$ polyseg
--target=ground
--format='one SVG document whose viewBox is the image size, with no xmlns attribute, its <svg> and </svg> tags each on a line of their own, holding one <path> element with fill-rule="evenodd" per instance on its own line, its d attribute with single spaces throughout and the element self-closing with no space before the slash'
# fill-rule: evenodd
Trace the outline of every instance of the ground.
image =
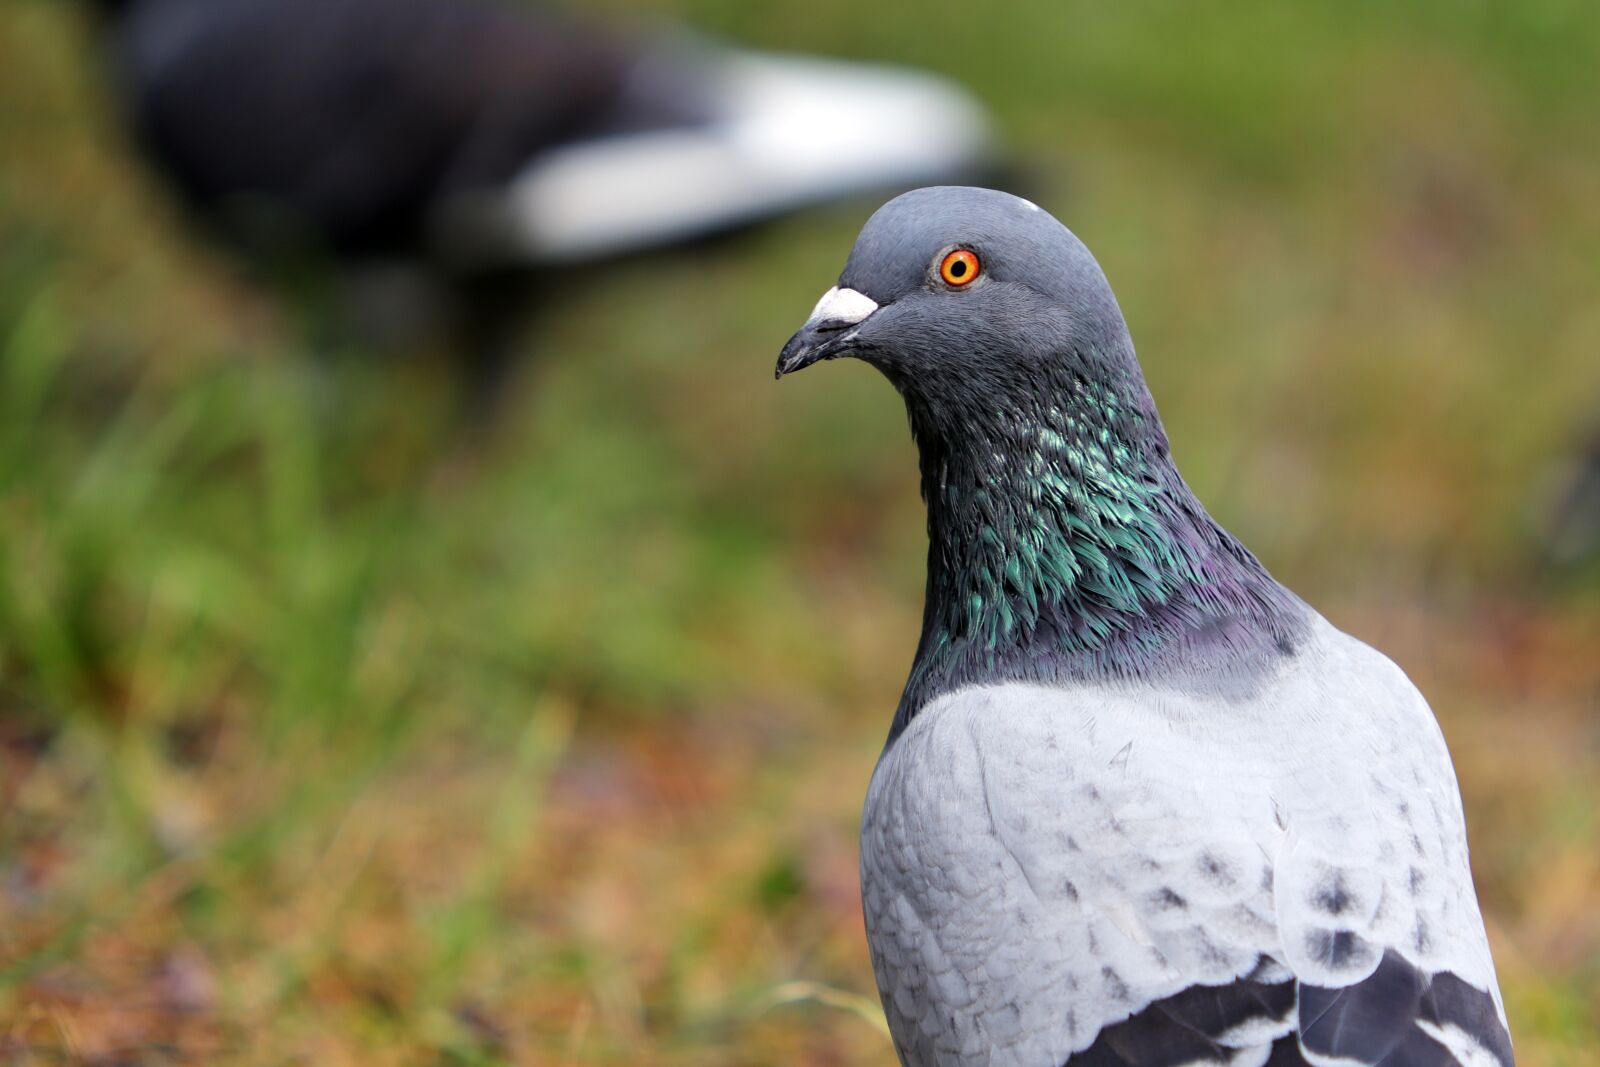
<svg viewBox="0 0 1600 1067">
<path fill-rule="evenodd" d="M 0 10 L 0 1061 L 22 1064 L 883 1064 L 893 1061 L 872 990 L 856 892 L 855 819 L 916 639 L 924 546 L 913 454 L 893 391 L 863 365 L 837 364 L 773 384 L 776 350 L 835 276 L 869 202 L 804 215 L 752 236 L 531 292 L 527 355 L 488 431 L 459 430 L 441 360 L 308 354 L 307 330 L 198 236 L 127 152 L 102 93 L 83 11 L 63 2 L 15 0 Z M 924 64 L 962 78 L 994 108 L 1037 199 L 1096 249 L 1122 301 L 1183 469 L 1211 510 L 1324 615 L 1397 659 L 1437 709 L 1463 782 L 1476 873 L 1523 1067 L 1592 1064 L 1600 1035 L 1600 573 L 1542 566 L 1536 536 L 1557 460 L 1600 400 L 1600 316 L 1593 298 L 1600 233 L 1600 140 L 1593 123 L 1600 13 L 1558 0 L 1503 7 L 1447 3 L 929 5 L 884 11 L 838 0 L 779 6 L 687 1 L 652 5 L 749 44 Z"/>
</svg>

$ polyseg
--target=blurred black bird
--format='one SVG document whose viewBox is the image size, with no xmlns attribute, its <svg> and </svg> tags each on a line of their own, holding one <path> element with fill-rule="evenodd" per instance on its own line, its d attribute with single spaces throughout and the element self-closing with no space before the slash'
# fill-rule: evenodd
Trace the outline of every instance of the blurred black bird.
<svg viewBox="0 0 1600 1067">
<path fill-rule="evenodd" d="M 1555 504 L 1550 513 L 1543 532 L 1545 558 L 1555 565 L 1568 567 L 1581 566 L 1600 557 L 1600 418 L 1597 418 L 1583 445 L 1572 454 L 1555 474 L 1556 489 Z"/>
<path fill-rule="evenodd" d="M 342 275 L 404 264 L 446 296 L 466 334 L 460 345 L 492 376 L 504 360 L 508 327 L 528 272 L 631 254 L 717 233 L 831 198 L 953 179 L 981 172 L 990 140 L 984 115 L 963 90 L 926 74 L 892 68 L 737 51 L 681 35 L 615 33 L 540 9 L 478 0 L 97 0 L 119 102 L 136 139 L 189 209 L 255 265 L 298 277 L 307 262 L 334 262 Z"/>
</svg>

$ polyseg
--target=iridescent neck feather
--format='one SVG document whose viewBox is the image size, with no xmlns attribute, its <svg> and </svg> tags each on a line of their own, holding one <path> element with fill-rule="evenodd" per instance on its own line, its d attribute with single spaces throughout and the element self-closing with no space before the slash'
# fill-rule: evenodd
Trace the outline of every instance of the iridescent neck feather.
<svg viewBox="0 0 1600 1067">
<path fill-rule="evenodd" d="M 1044 378 L 987 405 L 973 402 L 972 391 L 898 377 L 919 451 L 930 541 L 924 625 L 917 654 L 891 733 L 892 738 L 928 700 L 966 685 L 1010 680 L 1061 683 L 1134 678 L 1189 684 L 1247 679 L 1293 651 L 1305 627 L 1304 609 L 1243 546 L 1208 516 L 1174 467 L 1154 404 L 1137 372 L 1094 380 L 1071 368 L 1122 363 L 1093 358 L 1048 363 L 1039 372 Z"/>
</svg>

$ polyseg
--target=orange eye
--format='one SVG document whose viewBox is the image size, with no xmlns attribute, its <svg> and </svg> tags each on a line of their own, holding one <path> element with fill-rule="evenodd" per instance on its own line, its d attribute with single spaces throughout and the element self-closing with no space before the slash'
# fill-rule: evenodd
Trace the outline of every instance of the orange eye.
<svg viewBox="0 0 1600 1067">
<path fill-rule="evenodd" d="M 981 264 L 976 254 L 966 249 L 955 249 L 947 254 L 942 260 L 939 270 L 941 278 L 948 284 L 955 287 L 965 286 L 977 278 L 981 270 Z"/>
</svg>

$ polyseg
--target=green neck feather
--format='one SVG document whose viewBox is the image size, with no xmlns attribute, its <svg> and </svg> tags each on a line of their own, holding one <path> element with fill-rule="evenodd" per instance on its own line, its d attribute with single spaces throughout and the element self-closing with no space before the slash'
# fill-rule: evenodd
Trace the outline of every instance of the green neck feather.
<svg viewBox="0 0 1600 1067">
<path fill-rule="evenodd" d="M 1196 636 L 1219 635 L 1227 646 L 1273 644 L 1289 628 L 1292 600 L 1239 544 L 1212 522 L 1179 476 L 1168 455 L 1166 439 L 1142 382 L 1098 383 L 1073 375 L 1035 402 L 986 411 L 907 396 L 913 430 L 921 455 L 931 543 L 923 637 L 897 722 L 937 694 L 973 682 L 1012 679 L 1050 680 L 1146 676 L 1178 665 L 1194 650 Z M 959 415 L 959 433 L 949 431 L 950 415 Z"/>
</svg>

